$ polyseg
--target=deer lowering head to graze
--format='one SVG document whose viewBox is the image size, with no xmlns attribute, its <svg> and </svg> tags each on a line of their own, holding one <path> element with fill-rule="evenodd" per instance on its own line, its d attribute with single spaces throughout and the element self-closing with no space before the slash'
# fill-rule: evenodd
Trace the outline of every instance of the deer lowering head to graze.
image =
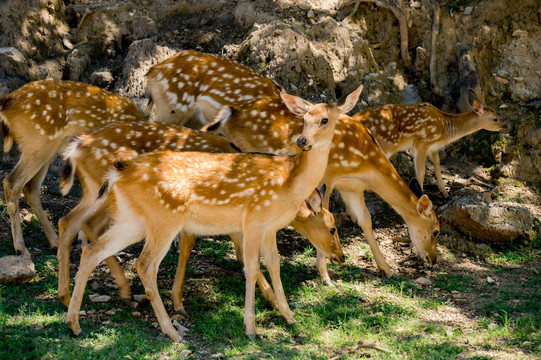
<svg viewBox="0 0 541 360">
<path fill-rule="evenodd" d="M 152 120 L 174 122 L 191 127 L 198 128 L 214 120 L 221 106 L 231 104 L 239 104 L 266 96 L 277 97 L 283 89 L 271 80 L 260 75 L 248 67 L 237 62 L 218 55 L 203 53 L 192 50 L 184 50 L 163 62 L 152 67 L 147 74 L 147 86 L 151 94 L 152 101 L 149 105 L 149 110 L 156 104 L 156 116 Z"/>
<path fill-rule="evenodd" d="M 81 135 L 73 140 L 64 153 L 65 160 L 61 178 L 61 188 L 64 195 L 68 192 L 72 184 L 76 173 L 83 189 L 83 197 L 77 206 L 68 214 L 59 220 L 59 246 L 58 250 L 59 276 L 58 295 L 65 307 L 69 306 L 69 258 L 71 245 L 78 231 L 81 227 L 91 242 L 96 240 L 109 222 L 109 216 L 105 209 L 96 206 L 99 190 L 107 172 L 115 161 L 127 161 L 142 153 L 167 150 L 176 151 L 198 151 L 214 153 L 234 153 L 238 151 L 223 137 L 205 133 L 187 128 L 156 122 L 121 122 L 107 125 L 90 133 Z M 337 263 L 344 260 L 332 214 L 325 209 L 307 203 L 302 205 L 300 211 L 290 225 L 309 239 L 316 248 L 336 259 Z M 121 298 L 127 301 L 131 301 L 131 292 L 123 273 L 113 256 L 105 260 L 120 289 Z M 176 311 L 183 312 L 180 290 L 173 289 L 173 299 Z M 179 273 L 182 278 L 190 248 L 185 255 L 186 259 L 179 259 Z M 329 277 L 325 270 L 321 275 L 324 280 Z"/>
<path fill-rule="evenodd" d="M 364 126 L 345 115 L 341 115 L 337 123 L 326 171 L 322 181 L 328 189 L 324 206 L 328 206 L 331 191 L 334 187 L 338 189 L 347 206 L 347 210 L 362 228 L 375 258 L 377 266 L 388 276 L 392 276 L 392 271 L 386 262 L 377 244 L 372 229 L 371 217 L 364 201 L 363 190 L 371 190 L 377 193 L 401 215 L 407 224 L 413 245 L 423 260 L 431 264 L 436 262 L 436 243 L 439 232 L 439 223 L 431 202 L 426 195 L 414 194 L 400 177 L 370 133 Z M 265 118 L 252 116 L 253 108 L 238 108 L 225 106 L 220 112 L 215 122 L 209 125 L 207 129 L 220 133 L 233 142 L 243 151 L 260 151 L 279 153 L 283 149 L 294 150 L 293 145 L 302 130 L 302 125 L 296 117 L 287 112 L 285 116 L 277 116 L 272 122 Z M 269 103 L 262 100 L 254 106 L 262 104 L 268 107 Z M 324 267 L 320 258 L 318 255 L 318 268 Z"/>
<path fill-rule="evenodd" d="M 20 158 L 15 167 L 4 180 L 5 196 L 9 212 L 14 246 L 17 253 L 29 255 L 25 246 L 20 223 L 19 206 L 19 198 L 21 190 L 39 221 L 52 248 L 58 246 L 58 237 L 50 223 L 40 201 L 40 186 L 55 155 L 70 137 L 89 131 L 111 122 L 145 120 L 143 116 L 130 100 L 99 88 L 82 83 L 63 81 L 44 80 L 29 83 L 0 99 L 0 118 L 4 134 L 4 151 L 8 152 L 15 140 L 19 148 Z"/>
<path fill-rule="evenodd" d="M 506 129 L 506 125 L 499 117 L 495 110 L 487 106 L 483 106 L 477 99 L 474 92 L 469 91 L 469 100 L 473 110 L 467 113 L 455 114 L 446 113 L 427 103 L 416 105 L 399 105 L 389 104 L 366 109 L 354 115 L 354 119 L 363 123 L 372 133 L 388 157 L 399 151 L 412 149 L 416 176 L 422 188 L 425 174 L 425 165 L 427 154 L 433 164 L 438 187 L 444 197 L 449 197 L 442 178 L 438 150 L 454 141 L 482 129 L 493 131 L 498 131 Z"/>
<path fill-rule="evenodd" d="M 171 323 L 160 297 L 157 286 L 157 270 L 175 236 L 181 232 L 206 235 L 242 233 L 242 254 L 246 279 L 245 320 L 246 336 L 255 337 L 255 288 L 261 254 L 269 271 L 279 311 L 289 324 L 294 322 L 294 314 L 289 308 L 280 280 L 279 259 L 276 244 L 276 231 L 292 221 L 303 203 L 311 194 L 324 175 L 338 114 L 350 111 L 358 100 L 361 87 L 334 104 L 315 104 L 285 93 L 280 95 L 292 112 L 303 118 L 303 130 L 296 142 L 302 153 L 288 157 L 257 154 L 213 154 L 198 152 L 160 152 L 143 154 L 124 164 L 119 163 L 109 176 L 109 181 L 102 194 L 112 190 L 107 198 L 114 205 L 113 224 L 98 240 L 84 247 L 72 297 L 68 309 L 67 322 L 75 335 L 81 332 L 78 320 L 80 306 L 88 278 L 93 270 L 101 261 L 132 244 L 146 238 L 136 269 L 145 288 L 145 292 L 153 307 L 162 331 L 175 341 L 180 340 L 180 336 Z"/>
</svg>

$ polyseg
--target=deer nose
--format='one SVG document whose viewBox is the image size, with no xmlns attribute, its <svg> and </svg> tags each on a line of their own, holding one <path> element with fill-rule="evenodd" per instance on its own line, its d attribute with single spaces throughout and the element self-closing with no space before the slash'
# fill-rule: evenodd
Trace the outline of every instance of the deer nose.
<svg viewBox="0 0 541 360">
<path fill-rule="evenodd" d="M 302 149 L 306 146 L 306 138 L 305 138 L 302 136 L 297 139 L 297 146 Z"/>
<path fill-rule="evenodd" d="M 333 255 L 331 259 L 331 263 L 335 265 L 343 264 L 345 260 L 344 257 L 344 255 L 342 254 L 338 255 L 334 254 Z"/>
</svg>

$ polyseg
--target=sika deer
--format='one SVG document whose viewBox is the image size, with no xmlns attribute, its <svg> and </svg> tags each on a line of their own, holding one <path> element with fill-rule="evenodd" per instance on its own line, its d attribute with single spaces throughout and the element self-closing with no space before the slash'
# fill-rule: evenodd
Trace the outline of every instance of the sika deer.
<svg viewBox="0 0 541 360">
<path fill-rule="evenodd" d="M 154 120 L 175 119 L 177 124 L 198 128 L 212 121 L 216 116 L 222 105 L 233 104 L 238 104 L 265 96 L 279 97 L 279 94 L 283 89 L 271 80 L 261 76 L 248 67 L 226 58 L 218 55 L 202 53 L 192 50 L 184 50 L 163 62 L 152 67 L 147 74 L 148 85 L 151 95 L 152 101 L 149 105 L 150 110 L 154 103 L 158 109 Z"/>
<path fill-rule="evenodd" d="M 162 330 L 174 341 L 180 340 L 180 336 L 171 323 L 158 292 L 156 275 L 159 265 L 176 234 L 182 231 L 193 234 L 243 233 L 242 252 L 246 278 L 245 323 L 247 336 L 256 338 L 254 303 L 256 277 L 259 272 L 259 259 L 262 254 L 270 274 L 280 313 L 288 323 L 294 323 L 294 316 L 288 305 L 279 275 L 279 257 L 276 246 L 276 231 L 291 222 L 301 205 L 320 181 L 325 171 L 335 126 L 339 114 L 350 111 L 358 100 L 361 88 L 332 105 L 313 104 L 300 98 L 286 94 L 280 94 L 291 111 L 304 119 L 303 131 L 296 143 L 304 152 L 292 157 L 251 154 L 222 154 L 161 152 L 143 154 L 111 171 L 107 188 L 113 190 L 107 199 L 115 204 L 114 224 L 96 241 L 83 248 L 81 262 L 66 320 L 74 334 L 80 334 L 78 315 L 87 280 L 93 269 L 103 260 L 129 245 L 146 238 L 136 269 L 143 283 L 147 297 L 151 302 Z"/>
<path fill-rule="evenodd" d="M 61 188 L 64 195 L 70 190 L 76 172 L 83 189 L 83 196 L 79 204 L 68 214 L 59 220 L 59 232 L 60 242 L 58 251 L 59 273 L 58 295 L 63 304 L 68 307 L 70 299 L 69 290 L 69 258 L 71 245 L 76 234 L 82 226 L 90 241 L 95 241 L 103 231 L 105 226 L 109 221 L 109 217 L 104 208 L 96 208 L 96 202 L 101 184 L 112 164 L 116 161 L 127 161 L 142 153 L 167 150 L 178 151 L 199 151 L 215 153 L 233 153 L 237 152 L 226 138 L 190 129 L 158 122 L 121 122 L 107 125 L 90 133 L 75 138 L 64 153 L 65 160 L 61 178 Z M 327 254 L 337 262 L 343 262 L 343 256 L 333 217 L 326 209 L 322 209 L 316 198 L 316 202 L 303 204 L 300 211 L 290 225 L 310 240 L 322 253 Z M 122 300 L 131 301 L 131 292 L 120 267 L 113 256 L 105 260 L 115 280 L 119 286 Z M 173 299 L 176 311 L 185 313 L 181 299 L 181 289 L 173 288 Z M 185 264 L 192 249 L 188 248 L 185 258 L 179 259 L 178 276 L 184 277 Z M 187 237 L 182 246 L 191 242 L 193 247 L 195 240 Z M 267 291 L 263 294 L 272 302 L 273 294 Z M 325 272 L 321 274 L 324 279 L 329 275 Z M 259 283 L 262 289 L 269 285 Z"/>
<path fill-rule="evenodd" d="M 445 198 L 449 196 L 445 186 L 441 174 L 438 150 L 454 141 L 482 129 L 493 131 L 498 131 L 506 129 L 506 124 L 501 121 L 495 110 L 489 107 L 484 107 L 477 99 L 474 92 L 470 90 L 468 94 L 473 111 L 459 114 L 452 114 L 446 113 L 427 103 L 416 105 L 398 105 L 390 104 L 366 109 L 354 115 L 354 119 L 361 122 L 370 129 L 385 153 L 388 157 L 397 152 L 409 149 L 413 151 L 415 170 L 416 176 L 422 188 L 425 174 L 425 165 L 427 154 L 433 164 L 439 190 Z"/>
<path fill-rule="evenodd" d="M 323 206 L 328 206 L 331 191 L 334 186 L 338 189 L 347 206 L 348 211 L 362 228 L 364 232 L 378 267 L 388 277 L 392 276 L 392 271 L 386 262 L 377 244 L 372 230 L 371 217 L 364 201 L 363 190 L 372 190 L 389 203 L 398 214 L 402 216 L 408 227 L 413 246 L 424 261 L 434 265 L 437 256 L 436 245 L 439 228 L 439 223 L 429 198 L 421 193 L 414 194 L 400 177 L 370 133 L 364 126 L 345 115 L 341 115 L 337 123 L 325 174 L 322 180 L 328 187 L 327 195 Z M 254 103 L 252 108 L 237 109 L 225 106 L 220 112 L 215 122 L 205 128 L 222 134 L 244 151 L 264 151 L 274 153 L 294 150 L 292 145 L 300 132 L 302 126 L 297 118 L 288 113 L 271 122 L 264 118 L 251 116 L 254 108 L 261 112 L 267 112 L 269 108 L 280 109 L 280 105 L 274 106 L 271 99 L 263 99 Z M 324 267 L 323 259 L 318 255 L 318 268 Z M 262 141 L 261 136 L 269 140 Z"/>
<path fill-rule="evenodd" d="M 4 180 L 5 196 L 9 212 L 14 246 L 17 253 L 30 255 L 25 246 L 20 223 L 19 206 L 19 198 L 21 191 L 39 220 L 51 247 L 58 247 L 58 237 L 41 205 L 40 196 L 40 186 L 55 155 L 64 144 L 67 138 L 86 132 L 110 122 L 138 120 L 144 120 L 143 116 L 129 99 L 86 84 L 64 81 L 45 80 L 29 83 L 9 94 L 0 100 L 0 118 L 4 134 L 4 152 L 8 152 L 15 141 L 18 145 L 21 157 L 15 167 Z"/>
</svg>

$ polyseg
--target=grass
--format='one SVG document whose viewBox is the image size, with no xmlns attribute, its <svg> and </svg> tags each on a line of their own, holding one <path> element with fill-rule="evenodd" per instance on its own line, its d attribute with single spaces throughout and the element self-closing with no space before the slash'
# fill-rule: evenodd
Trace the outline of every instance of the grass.
<svg viewBox="0 0 541 360">
<path fill-rule="evenodd" d="M 112 280 L 101 271 L 95 272 L 89 283 L 82 307 L 88 314 L 81 318 L 81 326 L 87 337 L 73 338 L 64 321 L 66 311 L 57 299 L 57 263 L 54 252 L 46 248 L 46 241 L 41 234 L 40 253 L 34 255 L 37 277 L 25 285 L 0 285 L 0 359 L 159 359 L 180 358 L 191 352 L 190 358 L 197 359 L 220 357 L 239 359 L 327 359 L 336 356 L 345 359 L 372 357 L 381 359 L 489 359 L 494 354 L 508 358 L 526 359 L 530 356 L 516 351 L 522 349 L 531 355 L 541 355 L 540 275 L 536 275 L 528 282 L 514 286 L 486 289 L 487 294 L 477 312 L 478 319 L 472 317 L 467 324 L 439 320 L 439 313 L 447 313 L 456 307 L 448 298 L 436 298 L 433 292 L 415 284 L 411 278 L 386 279 L 378 274 L 372 275 L 365 269 L 348 264 L 330 267 L 334 270 L 335 287 L 321 285 L 314 265 L 315 253 L 311 247 L 302 248 L 282 260 L 281 273 L 285 291 L 298 323 L 288 326 L 276 310 L 270 308 L 258 291 L 256 297 L 256 313 L 257 329 L 263 341 L 249 341 L 244 336 L 244 280 L 241 266 L 230 259 L 234 256 L 233 246 L 222 238 L 203 238 L 198 241 L 187 271 L 185 306 L 190 316 L 183 324 L 189 328 L 188 343 L 172 344 L 155 326 L 154 312 L 149 304 L 136 309 L 136 313 L 121 302 L 116 291 L 107 286 Z M 443 269 L 433 276 L 436 281 L 434 286 L 447 291 L 473 292 L 475 282 L 472 277 L 450 269 Z M 162 263 L 159 283 L 162 298 L 171 315 L 172 305 L 169 292 L 176 264 L 176 254 L 172 249 Z M 365 348 L 349 354 L 346 350 L 360 340 L 388 349 L 388 354 Z M 113 296 L 108 304 L 96 304 L 88 301 L 88 294 L 96 292 Z M 12 253 L 10 241 L 0 241 L 0 256 Z M 138 278 L 132 276 L 134 293 L 144 293 Z M 499 256 L 524 248 L 509 246 L 502 252 L 492 251 Z M 133 257 L 128 257 L 126 268 L 133 272 Z M 349 257 L 364 246 L 354 245 Z M 522 265 L 531 258 L 524 257 L 517 261 Z M 141 249 L 136 247 L 129 252 L 137 253 Z M 528 293 L 517 290 L 538 289 Z M 92 283 L 98 283 L 98 289 L 92 289 Z M 105 314 L 113 308 L 114 314 Z"/>
</svg>

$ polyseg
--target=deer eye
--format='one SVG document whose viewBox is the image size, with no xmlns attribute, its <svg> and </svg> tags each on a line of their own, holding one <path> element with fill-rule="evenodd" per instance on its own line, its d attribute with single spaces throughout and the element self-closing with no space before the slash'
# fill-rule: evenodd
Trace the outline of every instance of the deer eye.
<svg viewBox="0 0 541 360">
<path fill-rule="evenodd" d="M 330 230 L 330 234 L 333 235 L 336 233 L 337 229 L 335 228 L 331 228 Z"/>
<path fill-rule="evenodd" d="M 433 235 L 434 238 L 438 236 L 439 234 L 439 230 L 434 230 Z"/>
<path fill-rule="evenodd" d="M 320 123 L 320 126 L 324 125 L 328 123 L 328 118 L 323 118 Z"/>
</svg>

